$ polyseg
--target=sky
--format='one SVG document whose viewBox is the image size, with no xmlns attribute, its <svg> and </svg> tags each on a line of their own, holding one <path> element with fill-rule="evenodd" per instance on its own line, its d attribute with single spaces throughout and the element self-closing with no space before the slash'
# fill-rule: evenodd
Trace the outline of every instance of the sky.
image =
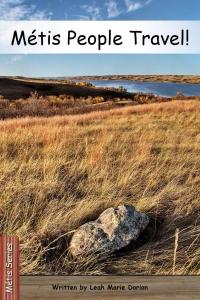
<svg viewBox="0 0 200 300">
<path fill-rule="evenodd" d="M 177 55 L 134 54 L 130 55 L 124 54 L 90 54 L 63 55 L 53 54 L 51 55 L 0 55 L 0 76 L 13 76 L 18 75 L 23 76 L 46 77 L 86 75 L 125 74 L 200 74 L 200 55 Z M 200 20 L 200 0 L 97 0 L 34 0 L 0 0 L 0 20 Z"/>
</svg>

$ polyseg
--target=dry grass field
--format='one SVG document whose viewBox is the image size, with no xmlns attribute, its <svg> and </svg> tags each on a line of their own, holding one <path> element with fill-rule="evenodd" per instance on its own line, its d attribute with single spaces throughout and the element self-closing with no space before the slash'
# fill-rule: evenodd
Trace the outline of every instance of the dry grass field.
<svg viewBox="0 0 200 300">
<path fill-rule="evenodd" d="M 200 275 L 200 100 L 178 100 L 173 102 L 140 105 L 93 112 L 81 115 L 13 119 L 0 121 L 0 233 L 18 235 L 21 241 L 21 274 L 88 274 L 92 275 L 107 274 L 141 274 L 149 275 L 153 274 Z M 137 243 L 104 260 L 98 261 L 95 256 L 78 262 L 68 254 L 67 247 L 74 230 L 86 221 L 95 219 L 105 208 L 131 202 L 138 210 L 146 212 L 151 218 L 150 224 Z"/>
</svg>

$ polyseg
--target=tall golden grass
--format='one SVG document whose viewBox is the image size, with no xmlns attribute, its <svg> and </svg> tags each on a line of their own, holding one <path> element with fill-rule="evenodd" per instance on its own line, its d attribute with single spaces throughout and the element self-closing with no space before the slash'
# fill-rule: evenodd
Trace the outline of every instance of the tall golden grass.
<svg viewBox="0 0 200 300">
<path fill-rule="evenodd" d="M 167 103 L 139 105 L 101 112 L 94 112 L 83 115 L 16 119 L 0 121 L 0 200 L 0 234 L 13 234 L 19 236 L 21 243 L 21 274 L 188 274 L 192 275 L 200 274 L 200 101 L 174 101 Z M 75 229 L 86 221 L 95 219 L 104 209 L 124 203 L 132 204 L 139 210 L 146 212 L 151 218 L 150 224 L 138 242 L 103 261 L 93 257 L 77 262 L 68 254 L 68 244 Z"/>
</svg>

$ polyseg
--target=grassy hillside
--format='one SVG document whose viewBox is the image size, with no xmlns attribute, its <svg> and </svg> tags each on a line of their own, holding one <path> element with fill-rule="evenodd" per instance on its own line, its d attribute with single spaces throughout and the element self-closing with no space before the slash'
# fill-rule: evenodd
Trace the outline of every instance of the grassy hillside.
<svg viewBox="0 0 200 300">
<path fill-rule="evenodd" d="M 122 97 L 129 98 L 133 95 L 130 93 L 126 93 L 118 91 L 101 88 L 89 87 L 91 86 L 77 85 L 69 81 L 53 80 L 48 80 L 30 79 L 26 78 L 18 79 L 12 78 L 0 77 L 0 95 L 9 100 L 14 100 L 22 98 L 28 98 L 32 92 L 33 94 L 36 90 L 40 96 L 58 96 L 63 94 L 68 95 L 75 97 L 90 97 L 88 96 L 94 97 L 98 96 L 99 97 L 104 97 L 107 99 L 115 97 Z"/>
<path fill-rule="evenodd" d="M 28 274 L 200 274 L 200 115 L 200 101 L 192 101 L 173 101 L 169 103 L 147 104 L 73 116 L 61 116 L 46 118 L 29 118 L 0 121 L 0 200 L 0 234 L 17 234 L 21 241 L 21 274 Z M 67 251 L 67 246 L 74 230 L 86 221 L 95 219 L 105 209 L 123 203 L 131 203 L 139 210 L 146 212 L 151 218 L 150 224 L 138 242 L 119 253 L 97 263 L 96 258 L 91 257 L 81 262 L 74 261 Z"/>
<path fill-rule="evenodd" d="M 82 114 L 98 111 L 103 111 L 128 106 L 132 106 L 140 104 L 158 103 L 181 99 L 182 100 L 199 100 L 200 96 L 185 96 L 180 93 L 173 97 L 164 97 L 152 94 L 136 93 L 129 93 L 122 87 L 116 88 L 100 88 L 92 86 L 86 82 L 74 82 L 67 80 L 53 80 L 24 78 L 8 78 L 0 77 L 0 120 L 13 118 L 32 117 L 49 117 L 54 116 Z"/>
<path fill-rule="evenodd" d="M 58 115 L 67 115 L 87 113 L 93 111 L 101 111 L 123 106 L 140 104 L 144 103 L 163 102 L 170 101 L 171 99 L 151 94 L 131 93 L 126 92 L 123 88 L 115 89 L 97 88 L 85 82 L 76 83 L 65 80 L 43 80 L 27 78 L 20 78 L 16 79 L 10 78 L 0 78 L 0 119 L 15 118 L 25 117 L 29 116 L 33 117 L 44 116 L 46 117 Z"/>
</svg>

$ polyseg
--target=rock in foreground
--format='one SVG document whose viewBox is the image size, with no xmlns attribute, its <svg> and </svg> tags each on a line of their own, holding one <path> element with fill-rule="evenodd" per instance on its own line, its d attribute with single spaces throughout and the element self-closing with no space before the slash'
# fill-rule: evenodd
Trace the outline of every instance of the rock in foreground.
<svg viewBox="0 0 200 300">
<path fill-rule="evenodd" d="M 101 255 L 110 254 L 128 245 L 131 241 L 136 240 L 149 223 L 149 217 L 144 213 L 139 212 L 135 211 L 134 207 L 130 205 L 122 205 L 116 208 L 108 208 L 101 214 L 97 220 L 87 223 L 79 227 L 74 234 L 71 241 L 70 246 L 70 251 L 73 256 L 77 258 L 84 257 L 92 254 L 96 254 Z"/>
</svg>

